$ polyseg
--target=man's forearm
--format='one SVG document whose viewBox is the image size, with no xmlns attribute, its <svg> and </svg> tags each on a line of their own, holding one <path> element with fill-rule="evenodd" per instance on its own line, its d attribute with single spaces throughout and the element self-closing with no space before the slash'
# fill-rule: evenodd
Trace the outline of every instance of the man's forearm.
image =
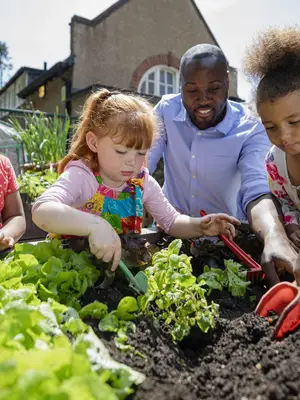
<svg viewBox="0 0 300 400">
<path fill-rule="evenodd" d="M 268 194 L 264 195 L 250 203 L 247 208 L 247 214 L 250 225 L 252 229 L 256 234 L 261 241 L 264 242 L 267 235 L 272 234 L 278 234 L 286 237 L 285 230 L 283 224 L 283 217 L 281 209 L 279 204 L 277 200 L 273 195 Z"/>
</svg>

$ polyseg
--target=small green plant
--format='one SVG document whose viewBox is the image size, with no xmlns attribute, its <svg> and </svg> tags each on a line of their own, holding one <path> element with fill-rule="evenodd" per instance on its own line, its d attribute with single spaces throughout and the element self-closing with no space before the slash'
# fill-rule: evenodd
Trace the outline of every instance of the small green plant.
<svg viewBox="0 0 300 400">
<path fill-rule="evenodd" d="M 14 118 L 9 120 L 10 125 L 17 131 L 19 135 L 13 138 L 18 142 L 23 143 L 25 152 L 30 162 L 39 165 L 43 165 L 49 163 L 53 163 L 57 162 L 63 158 L 66 152 L 66 146 L 68 134 L 70 127 L 70 119 L 67 114 L 62 119 L 56 112 L 53 118 L 47 117 L 44 113 L 35 111 L 32 115 L 26 116 L 24 128 L 20 123 L 18 119 Z"/>
<path fill-rule="evenodd" d="M 83 319 L 87 317 L 91 317 L 100 320 L 98 327 L 100 331 L 107 332 L 112 332 L 116 333 L 114 340 L 116 347 L 125 352 L 130 352 L 143 358 L 147 358 L 142 353 L 135 349 L 135 347 L 127 343 L 128 341 L 128 332 L 136 333 L 136 326 L 132 321 L 137 317 L 138 307 L 137 300 L 133 297 L 127 296 L 121 299 L 116 310 L 112 310 L 109 314 L 107 306 L 103 303 L 95 301 L 82 308 L 79 312 L 79 316 Z"/>
<path fill-rule="evenodd" d="M 28 194 L 27 195 L 31 201 L 35 200 L 39 196 L 58 179 L 58 172 L 48 169 L 43 171 L 37 172 L 33 170 L 27 171 L 19 176 L 17 180 L 19 187 L 20 193 Z"/>
<path fill-rule="evenodd" d="M 204 272 L 199 276 L 198 280 L 200 281 L 204 280 L 209 289 L 208 295 L 212 290 L 216 289 L 217 290 L 222 291 L 225 286 L 232 295 L 233 296 L 245 296 L 247 289 L 251 282 L 246 280 L 247 272 L 248 271 L 242 270 L 242 265 L 232 260 L 224 260 L 225 270 L 217 268 L 210 268 L 207 266 L 204 267 Z"/>
<path fill-rule="evenodd" d="M 209 305 L 206 298 L 205 280 L 201 280 L 197 282 L 196 278 L 192 273 L 192 268 L 189 257 L 185 254 L 179 254 L 182 244 L 181 239 L 176 239 L 165 249 L 154 254 L 152 258 L 152 266 L 148 268 L 144 271 L 148 277 L 148 289 L 146 294 L 138 298 L 138 303 L 142 312 L 154 319 L 162 320 L 167 325 L 171 327 L 171 335 L 174 341 L 180 341 L 190 333 L 191 327 L 198 326 L 202 332 L 206 332 L 214 326 L 214 319 L 218 314 L 218 310 L 219 306 L 212 301 Z"/>
</svg>

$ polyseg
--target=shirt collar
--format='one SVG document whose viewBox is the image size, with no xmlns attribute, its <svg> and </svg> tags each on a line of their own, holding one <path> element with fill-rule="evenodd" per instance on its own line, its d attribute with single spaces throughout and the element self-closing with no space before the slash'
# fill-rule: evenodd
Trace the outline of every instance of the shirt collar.
<svg viewBox="0 0 300 400">
<path fill-rule="evenodd" d="M 224 119 L 218 124 L 214 127 L 201 131 L 203 132 L 207 132 L 208 133 L 213 131 L 217 131 L 221 133 L 225 136 L 229 133 L 233 125 L 234 119 L 234 112 L 232 106 L 228 100 L 227 99 L 226 106 L 226 113 Z M 181 97 L 181 103 L 180 108 L 178 113 L 173 119 L 174 121 L 185 122 L 191 127 L 193 127 L 197 129 L 190 119 L 184 106 Z"/>
</svg>

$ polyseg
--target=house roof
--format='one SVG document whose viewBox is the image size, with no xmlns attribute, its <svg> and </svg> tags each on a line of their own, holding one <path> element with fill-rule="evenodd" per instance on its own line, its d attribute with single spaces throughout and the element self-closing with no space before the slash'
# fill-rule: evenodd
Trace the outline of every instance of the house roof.
<svg viewBox="0 0 300 400">
<path fill-rule="evenodd" d="M 43 71 L 42 69 L 37 69 L 29 67 L 24 66 L 20 68 L 19 68 L 16 72 L 9 80 L 0 90 L 0 95 L 10 86 L 14 83 L 15 80 L 25 72 L 27 72 L 31 74 L 36 76 L 40 75 Z"/>
<path fill-rule="evenodd" d="M 46 70 L 40 74 L 37 78 L 26 87 L 18 93 L 19 97 L 24 99 L 38 88 L 49 80 L 55 78 L 53 77 L 59 76 L 74 63 L 74 58 L 73 56 L 69 56 L 66 60 L 59 62 L 54 65 L 48 70 Z"/>
<path fill-rule="evenodd" d="M 71 23 L 74 21 L 93 26 L 99 24 L 114 12 L 121 8 L 124 5 L 130 1 L 128 0 L 119 0 L 96 17 L 95 18 L 91 20 L 75 15 L 72 18 Z M 192 4 L 198 16 L 203 22 L 210 35 L 217 46 L 220 47 L 213 33 L 212 32 L 194 0 L 189 0 Z"/>
<path fill-rule="evenodd" d="M 99 15 L 98 16 L 91 20 L 75 15 L 72 18 L 71 22 L 75 21 L 78 22 L 88 25 L 96 25 L 100 23 L 104 20 L 115 11 L 119 9 L 125 4 L 129 2 L 129 0 L 119 0 L 113 4 Z"/>
<path fill-rule="evenodd" d="M 196 3 L 194 0 L 190 0 L 190 1 L 195 9 L 196 12 L 198 16 L 203 22 L 206 28 L 216 45 L 220 48 L 222 48 L 221 47 L 217 41 L 208 24 L 207 23 L 206 19 L 205 19 Z"/>
</svg>

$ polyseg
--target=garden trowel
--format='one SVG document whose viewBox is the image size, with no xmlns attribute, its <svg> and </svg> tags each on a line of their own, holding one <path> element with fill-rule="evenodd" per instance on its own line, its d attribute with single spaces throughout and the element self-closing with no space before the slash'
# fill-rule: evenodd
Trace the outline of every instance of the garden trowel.
<svg viewBox="0 0 300 400">
<path fill-rule="evenodd" d="M 273 286 L 261 299 L 256 309 L 256 313 L 261 316 L 266 317 L 272 312 L 274 312 L 280 316 L 275 326 L 275 330 L 272 337 L 276 339 L 281 339 L 286 335 L 296 330 L 300 325 L 300 288 L 294 283 L 286 282 L 282 282 Z"/>
<path fill-rule="evenodd" d="M 121 260 L 119 264 L 120 268 L 130 283 L 129 286 L 130 287 L 138 293 L 140 294 L 144 294 L 147 292 L 148 284 L 148 279 L 146 275 L 143 271 L 139 271 L 136 275 L 133 275 L 122 260 Z"/>
</svg>

